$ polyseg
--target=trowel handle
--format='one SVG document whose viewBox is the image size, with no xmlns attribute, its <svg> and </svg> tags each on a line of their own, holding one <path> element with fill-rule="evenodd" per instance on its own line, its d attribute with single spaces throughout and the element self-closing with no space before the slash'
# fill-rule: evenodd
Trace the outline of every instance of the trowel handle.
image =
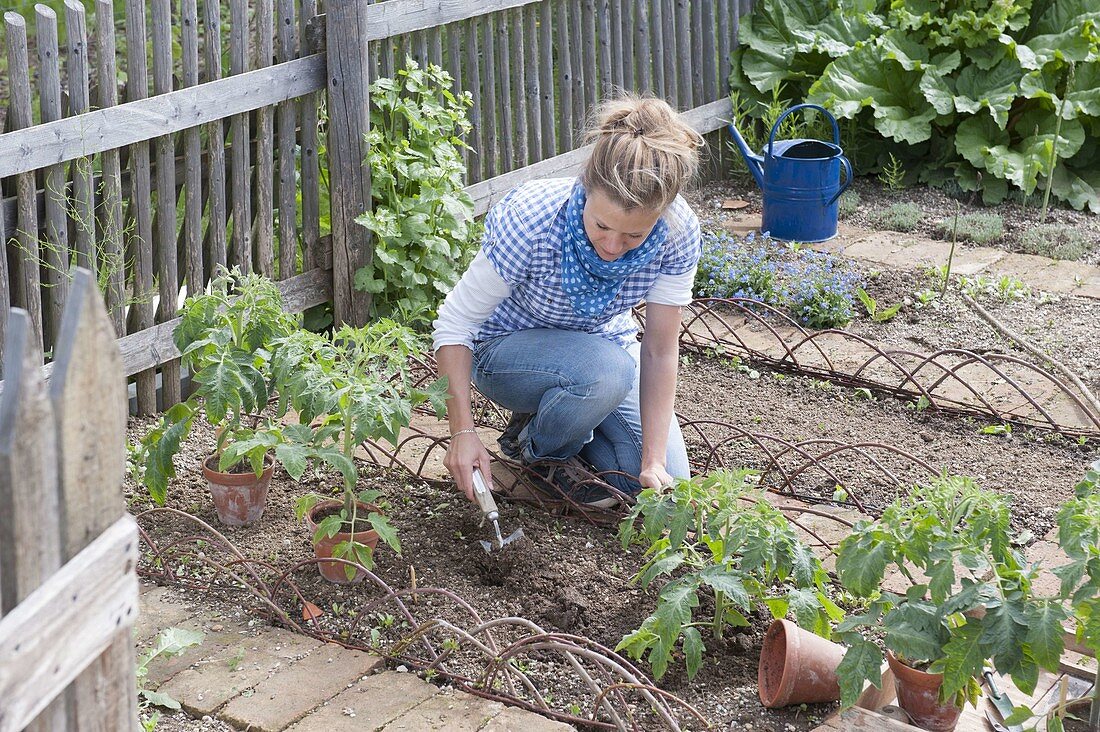
<svg viewBox="0 0 1100 732">
<path fill-rule="evenodd" d="M 487 514 L 499 512 L 493 496 L 481 472 L 478 468 L 474 468 L 473 471 L 474 496 L 483 512 Z"/>
</svg>

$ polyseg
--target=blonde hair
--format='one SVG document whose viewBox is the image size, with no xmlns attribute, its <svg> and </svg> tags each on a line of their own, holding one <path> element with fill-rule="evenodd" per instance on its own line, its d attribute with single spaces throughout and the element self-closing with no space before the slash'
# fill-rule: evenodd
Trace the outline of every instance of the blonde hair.
<svg viewBox="0 0 1100 732">
<path fill-rule="evenodd" d="M 587 190 L 600 189 L 615 203 L 625 209 L 640 209 L 664 211 L 694 177 L 699 167 L 699 150 L 703 145 L 702 136 L 684 122 L 668 103 L 658 98 L 624 95 L 603 103 L 597 108 L 593 122 L 585 136 L 585 143 L 595 141 L 595 147 L 582 172 L 581 179 Z"/>
</svg>

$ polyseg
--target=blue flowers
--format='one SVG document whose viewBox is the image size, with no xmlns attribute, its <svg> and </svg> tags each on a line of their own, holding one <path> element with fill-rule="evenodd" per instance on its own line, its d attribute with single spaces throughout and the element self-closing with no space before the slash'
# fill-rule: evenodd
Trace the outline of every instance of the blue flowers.
<svg viewBox="0 0 1100 732">
<path fill-rule="evenodd" d="M 708 232 L 703 235 L 702 250 L 695 286 L 701 296 L 754 300 L 787 310 L 796 321 L 811 328 L 829 328 L 844 326 L 854 317 L 856 292 L 862 283 L 859 273 L 845 261 L 831 255 L 776 242 L 766 234 L 758 238 L 754 231 L 741 240 L 727 232 Z"/>
</svg>

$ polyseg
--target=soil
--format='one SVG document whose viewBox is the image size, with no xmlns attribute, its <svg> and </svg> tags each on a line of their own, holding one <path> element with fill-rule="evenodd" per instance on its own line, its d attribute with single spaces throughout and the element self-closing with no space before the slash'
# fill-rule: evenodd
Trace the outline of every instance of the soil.
<svg viewBox="0 0 1100 732">
<path fill-rule="evenodd" d="M 546 630 L 582 635 L 612 648 L 654 609 L 658 587 L 641 588 L 631 580 L 644 560 L 638 547 L 623 550 L 612 530 L 502 501 L 500 523 L 504 535 L 522 526 L 525 538 L 487 554 L 478 541 L 494 536 L 475 507 L 453 491 L 404 474 L 363 466 L 360 488 L 375 487 L 384 493 L 379 503 L 398 531 L 404 552 L 399 556 L 384 546 L 375 553 L 377 575 L 394 587 L 443 587 L 465 600 L 483 618 L 523 616 Z M 684 354 L 676 406 L 686 420 L 717 420 L 789 441 L 827 439 L 894 445 L 934 468 L 973 476 L 985 487 L 1012 497 L 1015 527 L 1023 545 L 1042 538 L 1053 528 L 1056 511 L 1100 448 L 1095 442 L 1082 444 L 1043 432 L 1019 429 L 1008 435 L 979 435 L 981 421 L 918 411 L 890 398 L 874 398 L 818 380 L 775 373 L 723 358 Z M 282 571 L 293 568 L 292 577 L 306 599 L 322 607 L 321 627 L 364 644 L 373 637 L 384 646 L 408 630 L 392 605 L 358 618 L 364 604 L 381 593 L 367 584 L 340 587 L 321 580 L 314 565 L 310 531 L 294 518 L 293 503 L 306 492 L 340 495 L 338 475 L 308 472 L 298 484 L 277 467 L 262 521 L 249 528 L 220 527 L 198 466 L 215 444 L 212 431 L 197 424 L 176 462 L 179 475 L 169 489 L 168 505 L 210 523 L 246 555 Z M 757 659 L 768 619 L 757 615 L 750 626 L 716 641 L 707 635 L 703 666 L 695 679 L 687 679 L 682 657 L 676 657 L 659 685 L 691 703 L 720 728 L 790 732 L 812 729 L 836 708 L 834 704 L 766 711 L 756 696 Z M 1013 303 L 986 302 L 998 317 L 1077 371 L 1094 387 L 1100 387 L 1100 344 L 1094 336 L 1100 304 L 1080 298 L 1035 295 Z M 889 324 L 858 318 L 849 328 L 877 342 L 932 350 L 948 347 L 1005 350 L 1009 346 L 955 296 L 922 308 L 908 303 Z M 832 501 L 838 483 L 869 510 L 881 509 L 924 473 L 908 460 L 887 454 L 879 459 L 898 479 L 894 481 L 868 461 L 846 452 L 829 465 L 833 475 L 806 470 L 796 488 L 811 500 Z M 594 700 L 560 657 L 536 654 L 527 660 L 527 671 L 558 708 L 589 710 Z M 865 270 L 868 291 L 882 303 L 902 302 L 930 284 L 921 273 Z M 719 209 L 722 198 L 740 197 L 760 205 L 754 190 L 723 183 L 697 191 L 692 198 L 707 227 L 731 213 Z M 200 533 L 195 524 L 176 514 L 158 513 L 142 517 L 141 525 L 159 545 Z M 452 601 L 429 593 L 410 606 L 418 619 L 438 617 L 470 625 Z M 765 467 L 763 454 L 744 439 L 725 441 L 717 454 L 729 466 Z M 200 593 L 201 603 L 239 608 L 256 604 L 247 594 L 221 587 Z M 161 728 L 174 732 L 223 729 L 215 723 L 176 721 L 165 718 Z M 203 565 L 193 559 L 180 574 L 182 580 L 204 584 L 211 578 Z M 126 491 L 133 514 L 149 508 L 147 494 L 128 480 Z M 688 433 L 689 452 L 697 465 L 711 453 L 699 437 Z M 153 426 L 148 418 L 131 420 L 131 439 Z M 282 605 L 297 618 L 302 609 L 283 592 Z M 147 555 L 142 568 L 155 572 L 155 560 Z M 707 613 L 706 598 L 697 612 Z M 462 670 L 480 671 L 475 663 Z"/>
<path fill-rule="evenodd" d="M 924 272 L 871 267 L 867 263 L 851 262 L 863 275 L 865 289 L 884 309 L 897 302 L 903 305 L 895 319 L 885 323 L 874 322 L 858 305 L 860 316 L 846 328 L 879 344 L 929 352 L 948 347 L 963 348 L 980 353 L 993 350 L 1019 355 L 1030 361 L 1035 359 L 997 333 L 960 298 L 956 280 L 945 296 L 922 306 L 916 293 L 939 288 L 932 275 Z M 1096 325 L 1100 320 L 1100 300 L 1035 291 L 1005 302 L 990 294 L 982 294 L 977 299 L 994 317 L 1073 371 L 1095 392 L 1100 391 L 1100 339 L 1096 338 Z M 760 213 L 761 200 L 757 190 L 729 181 L 709 184 L 693 192 L 688 198 L 700 217 L 704 232 L 742 219 L 746 213 Z M 1100 263 L 1100 216 L 1059 209 L 1066 220 L 1097 238 L 1097 250 L 1093 252 L 1094 263 Z M 917 188 L 904 190 L 923 206 L 933 206 L 922 199 L 944 195 L 939 191 Z M 894 194 L 869 181 L 857 179 L 854 185 L 868 188 L 883 200 Z M 749 207 L 735 211 L 722 209 L 723 201 L 733 198 L 749 202 Z M 1013 210 L 1008 203 L 995 210 Z M 863 203 L 869 206 L 870 194 Z"/>
</svg>

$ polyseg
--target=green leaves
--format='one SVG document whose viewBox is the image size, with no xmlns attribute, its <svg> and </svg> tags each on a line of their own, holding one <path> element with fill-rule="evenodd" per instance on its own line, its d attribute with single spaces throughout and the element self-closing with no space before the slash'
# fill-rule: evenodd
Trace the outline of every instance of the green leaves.
<svg viewBox="0 0 1100 732">
<path fill-rule="evenodd" d="M 969 686 L 971 679 L 978 677 L 982 670 L 986 657 L 980 642 L 982 628 L 975 624 L 967 623 L 953 633 L 943 648 L 943 657 L 932 664 L 930 671 L 943 673 L 944 679 L 940 694 L 942 698 L 950 698 Z"/>
<path fill-rule="evenodd" d="M 881 666 L 884 658 L 878 647 L 858 634 L 852 633 L 844 636 L 844 640 L 850 645 L 837 669 L 837 673 L 841 689 L 841 702 L 844 707 L 852 706 L 861 694 L 866 682 L 870 682 L 875 686 L 881 688 Z"/>
<path fill-rule="evenodd" d="M 1027 0 L 912 0 L 863 4 L 858 12 L 848 3 L 773 0 L 755 3 L 751 18 L 742 25 L 742 45 L 733 53 L 731 87 L 748 105 L 747 114 L 766 123 L 785 102 L 809 101 L 823 104 L 840 117 L 851 119 L 845 143 L 858 168 L 878 169 L 882 159 L 860 160 L 859 150 L 882 148 L 875 140 L 879 135 L 903 146 L 892 150 L 920 180 L 941 183 L 953 176 L 967 190 L 981 188 L 985 202 L 1003 201 L 1011 186 L 1031 193 L 1040 179 L 1053 179 L 1052 193 L 1076 208 L 1100 209 L 1100 168 L 1091 157 L 1074 154 L 1085 132 L 1100 120 L 1100 11 L 1086 0 L 1031 2 Z M 1054 140 L 1053 126 L 1042 120 L 1057 115 L 1070 124 L 1064 139 Z M 1066 71 L 1076 64 L 1076 82 Z"/>
<path fill-rule="evenodd" d="M 930 139 L 932 130 L 931 123 L 937 113 L 919 87 L 923 72 L 915 70 L 908 71 L 897 61 L 884 58 L 880 47 L 870 43 L 858 47 L 851 53 L 831 63 L 819 80 L 811 86 L 808 102 L 829 105 L 838 117 L 853 118 L 865 107 L 872 108 L 875 128 L 884 136 L 900 142 L 915 144 Z"/>
<path fill-rule="evenodd" d="M 977 677 L 988 659 L 1000 673 L 1011 675 L 1022 690 L 1034 685 L 1041 667 L 1056 670 L 1061 650 L 1061 609 L 1057 601 L 1034 596 L 1031 586 L 1036 570 L 1023 562 L 1011 545 L 1008 505 L 1001 495 L 981 489 L 972 479 L 944 474 L 893 502 L 876 522 L 862 522 L 839 544 L 837 574 L 845 588 L 860 596 L 872 597 L 868 612 L 841 623 L 840 630 L 857 657 L 843 667 L 848 677 L 841 682 L 849 700 L 861 680 L 855 668 L 870 673 L 869 651 L 852 631 L 866 627 L 885 632 L 885 645 L 905 662 L 931 662 L 930 670 L 945 674 L 941 698 L 974 698 Z M 887 565 L 914 582 L 904 597 L 878 590 Z"/>
<path fill-rule="evenodd" d="M 644 587 L 665 576 L 672 578 L 662 587 L 655 611 L 633 632 L 624 637 L 618 647 L 637 659 L 646 654 L 658 679 L 666 672 L 678 639 L 682 639 L 689 676 L 697 671 L 704 649 L 699 627 L 706 625 L 719 640 L 725 627 L 748 625 L 747 614 L 766 608 L 777 618 L 792 613 L 799 624 L 827 637 L 830 633 L 830 621 L 839 619 L 842 611 L 825 595 L 827 575 L 811 549 L 800 542 L 786 518 L 762 496 L 755 484 L 756 474 L 751 470 L 718 471 L 689 480 L 681 480 L 665 491 L 642 490 L 630 515 L 620 524 L 619 535 L 625 549 L 632 543 L 645 544 L 647 560 L 634 579 Z M 714 614 L 709 620 L 693 620 L 693 611 L 700 605 L 699 591 L 714 593 Z"/>
</svg>

